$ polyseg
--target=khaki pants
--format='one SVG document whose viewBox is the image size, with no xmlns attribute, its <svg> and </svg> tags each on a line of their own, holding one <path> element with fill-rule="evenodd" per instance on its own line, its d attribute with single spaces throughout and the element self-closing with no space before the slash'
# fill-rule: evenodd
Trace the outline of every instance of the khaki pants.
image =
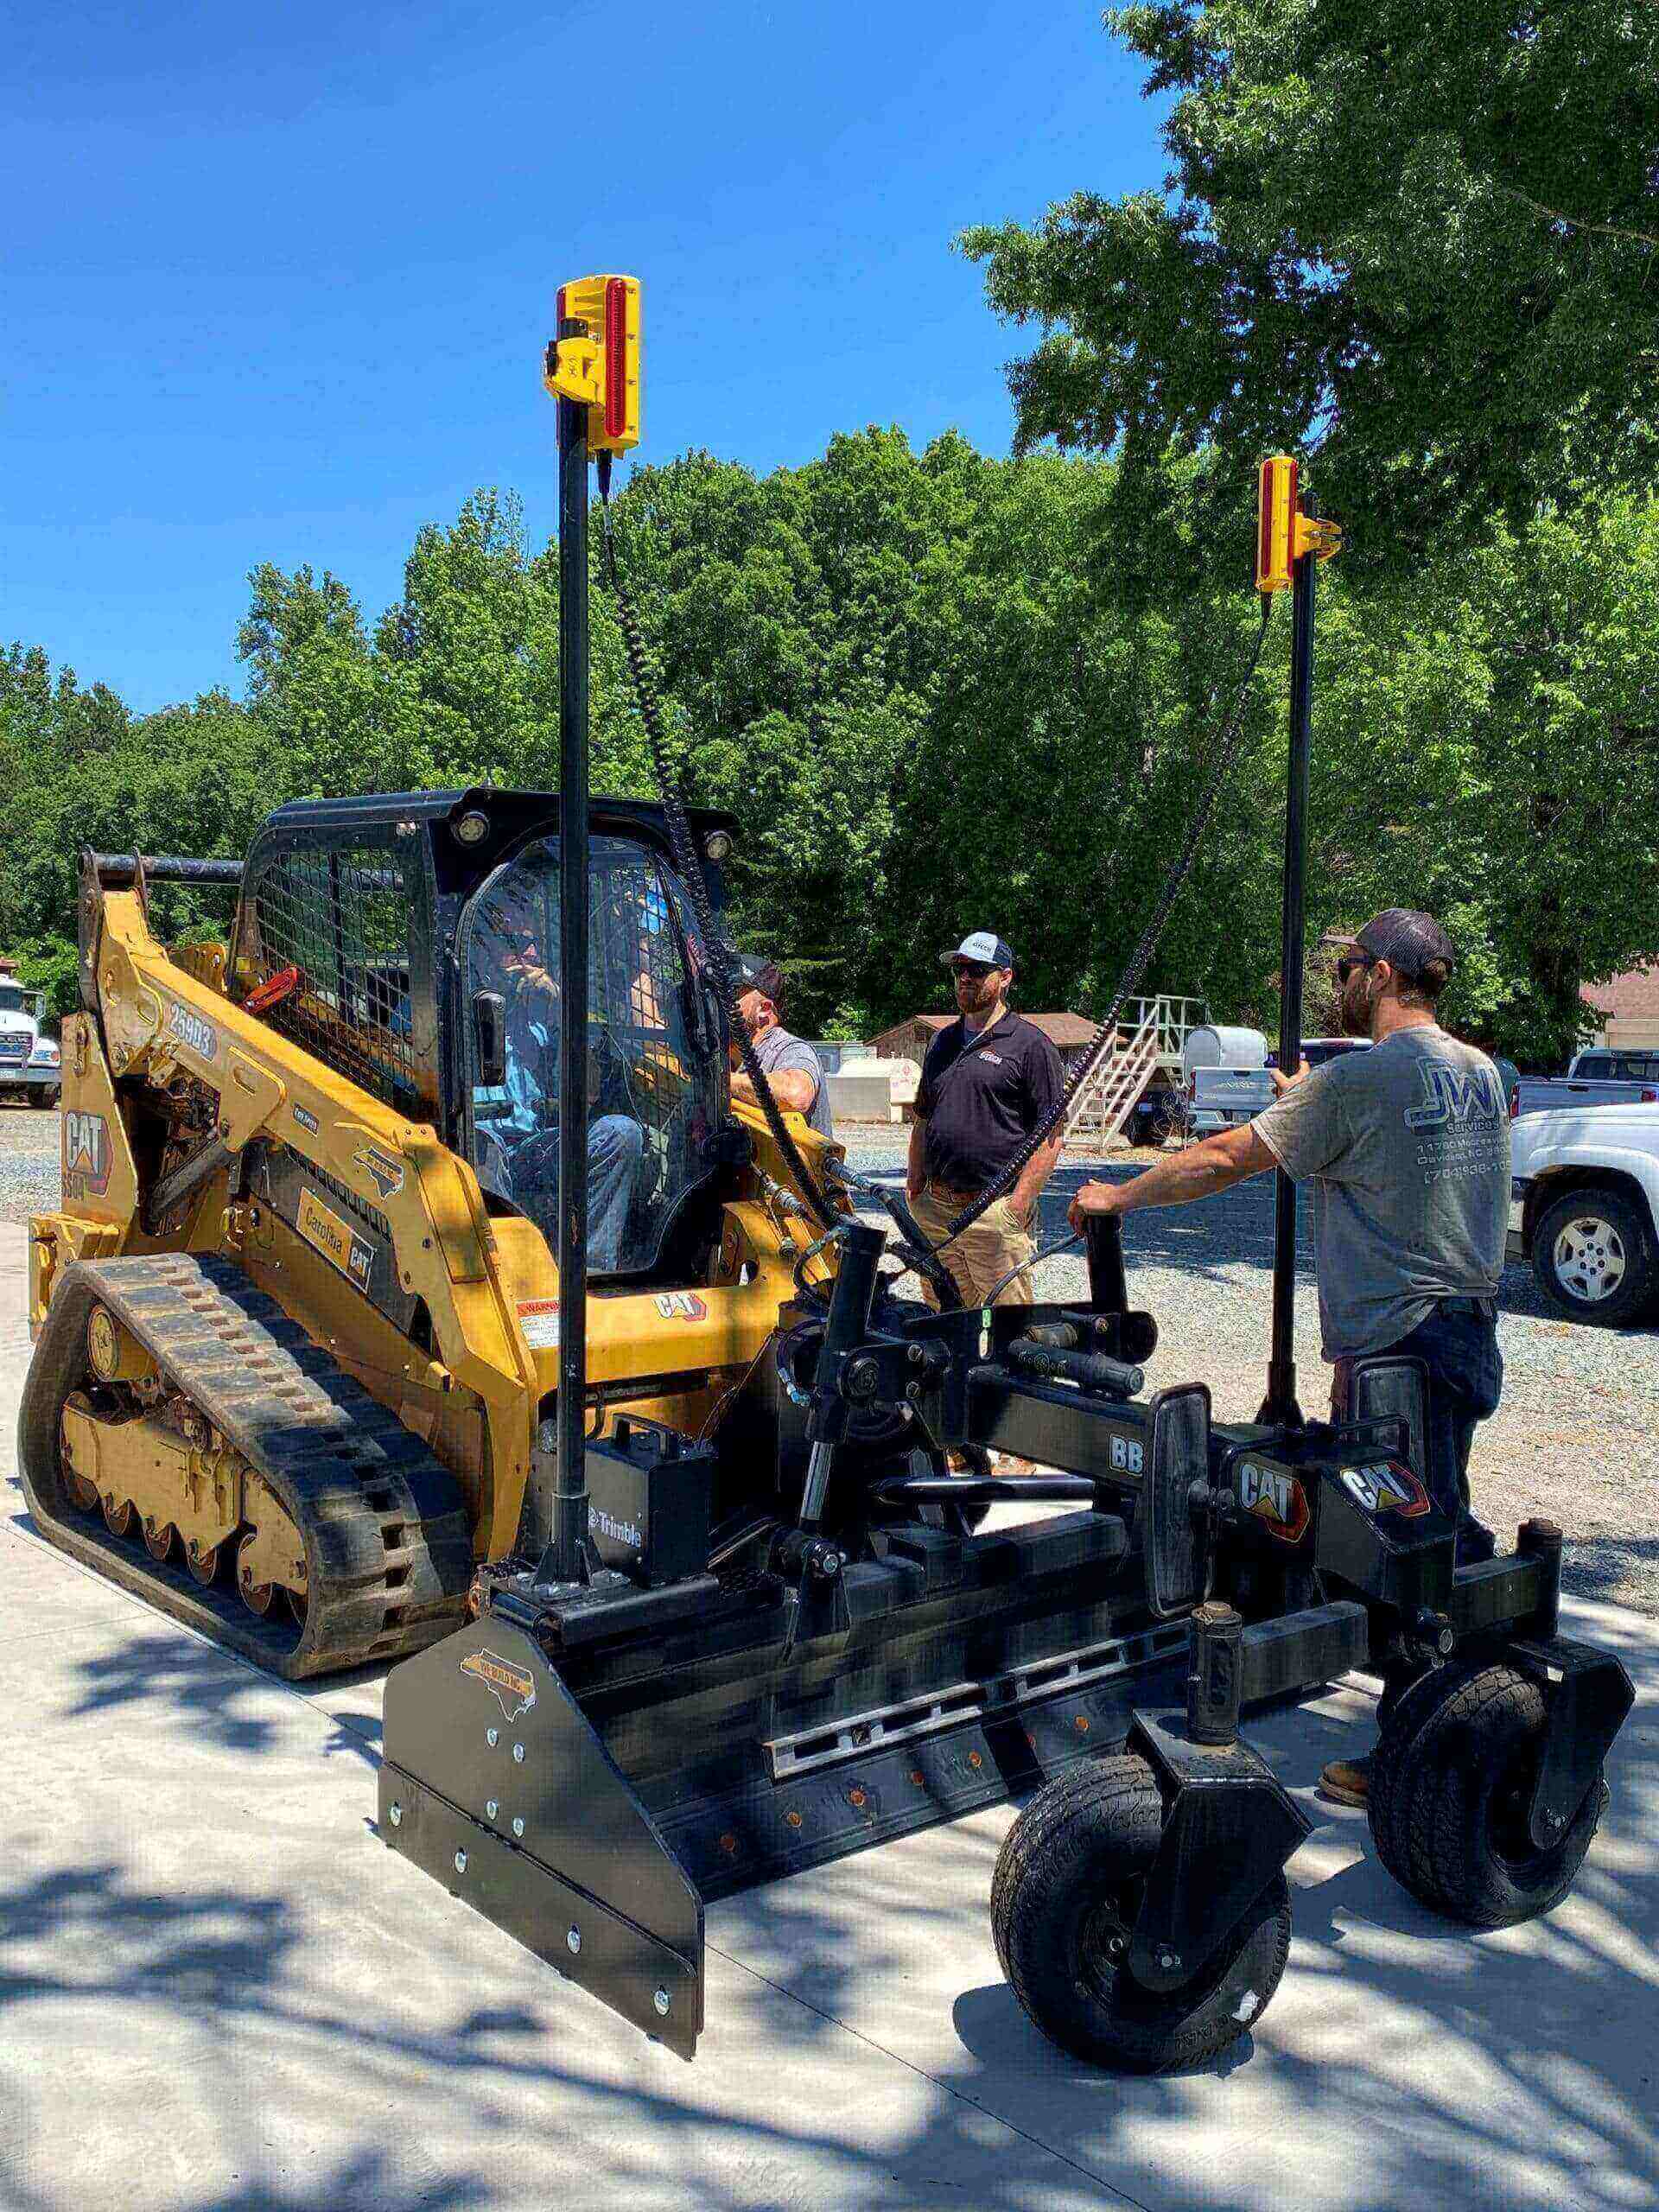
<svg viewBox="0 0 1659 2212">
<path fill-rule="evenodd" d="M 983 1306 L 988 1293 L 1013 1268 L 1029 1258 L 1036 1249 L 1034 1238 L 1020 1226 L 1007 1198 L 997 1200 L 963 1236 L 945 1246 L 939 1256 L 969 1306 Z M 911 1205 L 917 1222 L 935 1246 L 946 1236 L 950 1221 L 970 1202 L 969 1194 L 942 1193 L 938 1185 L 928 1185 Z M 1027 1270 L 1005 1286 L 994 1301 L 1000 1306 L 1032 1304 L 1031 1274 Z M 924 1278 L 921 1294 L 928 1304 L 937 1306 L 938 1300 Z"/>
</svg>

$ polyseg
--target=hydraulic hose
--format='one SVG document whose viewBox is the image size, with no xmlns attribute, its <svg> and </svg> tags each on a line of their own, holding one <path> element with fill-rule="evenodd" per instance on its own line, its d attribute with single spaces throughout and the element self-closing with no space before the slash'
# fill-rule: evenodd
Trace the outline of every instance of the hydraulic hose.
<svg viewBox="0 0 1659 2212">
<path fill-rule="evenodd" d="M 618 613 L 637 704 L 646 733 L 677 867 L 685 881 L 711 975 L 727 1010 L 731 1035 L 768 1128 L 791 1177 L 820 1226 L 827 1231 L 838 1227 L 844 1217 L 830 1205 L 789 1133 L 738 1007 L 741 995 L 725 943 L 715 928 L 702 861 L 691 832 L 683 791 L 669 755 L 658 692 L 652 672 L 645 639 L 616 561 L 610 508 L 612 454 L 603 451 L 596 457 L 606 576 Z"/>
<path fill-rule="evenodd" d="M 1114 995 L 1085 1052 L 1065 1084 L 1057 1106 L 1045 1125 L 1026 1141 L 991 1184 L 952 1221 L 936 1250 L 941 1250 L 973 1224 L 1011 1188 L 1032 1158 L 1063 1127 L 1076 1099 L 1115 1045 L 1121 1007 L 1141 981 L 1176 899 L 1190 873 L 1215 804 L 1230 769 L 1242 727 L 1243 710 L 1266 639 L 1273 599 L 1263 595 L 1260 626 L 1229 710 L 1217 737 L 1212 761 L 1176 859 L 1167 874 L 1151 917 L 1117 983 Z"/>
</svg>

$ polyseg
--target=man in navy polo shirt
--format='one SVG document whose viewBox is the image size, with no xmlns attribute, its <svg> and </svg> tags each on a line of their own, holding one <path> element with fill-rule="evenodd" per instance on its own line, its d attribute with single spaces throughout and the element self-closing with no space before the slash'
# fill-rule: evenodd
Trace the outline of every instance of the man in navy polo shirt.
<svg viewBox="0 0 1659 2212">
<path fill-rule="evenodd" d="M 1008 1007 L 1015 958 L 1008 944 L 991 931 L 977 931 L 940 957 L 952 972 L 959 1017 L 939 1033 L 927 1050 L 913 1112 L 906 1182 L 912 1209 L 920 1227 L 936 1244 L 946 1238 L 950 1222 L 993 1183 L 1030 1137 L 1050 1120 L 1063 1094 L 1064 1077 L 1058 1052 L 1042 1032 Z M 1062 1136 L 1058 1130 L 1022 1168 L 1011 1192 L 942 1250 L 941 1257 L 968 1305 L 982 1305 L 994 1289 L 999 1305 L 1032 1302 L 1029 1271 L 995 1288 L 1036 1249 L 1033 1231 L 1040 1193 L 1059 1155 Z"/>
</svg>

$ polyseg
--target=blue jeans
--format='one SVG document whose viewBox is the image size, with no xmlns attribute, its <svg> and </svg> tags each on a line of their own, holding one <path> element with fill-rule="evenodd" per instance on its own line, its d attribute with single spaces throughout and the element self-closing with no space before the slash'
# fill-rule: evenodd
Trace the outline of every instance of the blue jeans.
<svg viewBox="0 0 1659 2212">
<path fill-rule="evenodd" d="M 644 1150 L 644 1134 L 639 1123 L 626 1116 L 607 1115 L 591 1123 L 588 1135 L 589 1266 L 597 1272 L 613 1271 L 624 1263 L 624 1243 L 635 1177 Z"/>
<path fill-rule="evenodd" d="M 624 1248 L 635 1176 L 644 1153 L 644 1135 L 639 1124 L 626 1115 L 605 1115 L 590 1122 L 587 1135 L 588 1267 L 596 1273 L 613 1272 L 627 1263 Z M 511 1154 L 512 1195 L 542 1230 L 556 1255 L 557 1249 L 558 1129 L 554 1128 L 538 1133 Z"/>
<path fill-rule="evenodd" d="M 1458 1300 L 1445 1302 L 1402 1338 L 1372 1356 L 1411 1357 L 1422 1361 L 1427 1374 L 1426 1466 L 1420 1471 L 1436 1506 L 1460 1528 L 1471 1519 L 1467 1471 L 1475 1427 L 1495 1411 L 1501 1397 L 1503 1368 L 1493 1315 L 1477 1307 L 1490 1307 L 1491 1301 Z M 1351 1360 L 1338 1361 L 1332 1395 L 1333 1415 L 1345 1418 Z"/>
</svg>

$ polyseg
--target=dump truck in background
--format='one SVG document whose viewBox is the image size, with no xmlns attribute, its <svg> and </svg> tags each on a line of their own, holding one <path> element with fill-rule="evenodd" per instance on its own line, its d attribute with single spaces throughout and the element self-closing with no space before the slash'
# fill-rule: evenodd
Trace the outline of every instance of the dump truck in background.
<svg viewBox="0 0 1659 2212">
<path fill-rule="evenodd" d="M 56 1104 L 60 1087 L 60 1051 L 59 1044 L 44 1033 L 45 1004 L 43 993 L 25 988 L 17 979 L 16 961 L 0 957 L 0 1098 L 22 1102 L 41 1109 Z"/>
</svg>

